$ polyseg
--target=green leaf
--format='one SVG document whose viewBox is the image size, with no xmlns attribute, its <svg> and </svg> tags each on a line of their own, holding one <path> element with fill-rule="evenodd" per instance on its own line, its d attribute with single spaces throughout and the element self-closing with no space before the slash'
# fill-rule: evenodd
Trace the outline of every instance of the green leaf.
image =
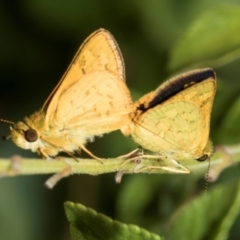
<svg viewBox="0 0 240 240">
<path fill-rule="evenodd" d="M 206 193 L 197 198 L 179 212 L 175 216 L 168 228 L 169 229 L 167 239 L 170 240 L 179 240 L 184 239 L 198 240 L 205 239 L 218 240 L 222 240 L 227 239 L 228 233 L 235 219 L 239 213 L 240 207 L 240 184 L 239 180 L 234 182 L 230 182 L 226 184 L 219 185 L 214 188 Z"/>
<path fill-rule="evenodd" d="M 222 121 L 219 127 L 219 129 L 221 129 L 217 135 L 218 139 L 223 139 L 225 143 L 235 143 L 239 142 L 240 138 L 240 129 L 237 127 L 235 126 L 238 126 L 240 121 L 240 100 L 239 96 L 232 105 L 233 106 L 230 106 L 228 111 Z"/>
<path fill-rule="evenodd" d="M 71 228 L 71 233 L 74 240 L 94 240 L 94 239 L 98 240 L 102 239 L 103 240 L 117 240 L 130 239 L 139 240 L 161 240 L 160 236 L 157 235 L 139 227 L 138 226 L 129 224 L 129 225 L 116 221 L 102 214 L 98 213 L 91 208 L 87 208 L 81 204 L 77 204 L 70 202 L 65 202 L 65 209 L 67 217 L 70 222 Z"/>
<path fill-rule="evenodd" d="M 168 67 L 171 70 L 176 70 L 182 68 L 198 67 L 209 66 L 214 67 L 223 65 L 239 57 L 240 55 L 240 36 L 238 33 L 240 30 L 240 9 L 239 5 L 224 5 L 216 7 L 209 10 L 205 11 L 196 18 L 172 49 L 170 56 Z"/>
</svg>

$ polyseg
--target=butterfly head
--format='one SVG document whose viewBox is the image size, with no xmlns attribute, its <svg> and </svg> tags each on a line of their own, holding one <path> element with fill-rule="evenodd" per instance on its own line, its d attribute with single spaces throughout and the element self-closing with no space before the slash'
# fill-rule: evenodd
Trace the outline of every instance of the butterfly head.
<svg viewBox="0 0 240 240">
<path fill-rule="evenodd" d="M 209 139 L 204 149 L 199 156 L 194 159 L 201 162 L 202 162 L 208 159 L 212 156 L 213 152 L 213 145 L 210 139 Z"/>
<path fill-rule="evenodd" d="M 39 137 L 38 132 L 34 129 L 30 127 L 26 124 L 22 122 L 18 122 L 18 123 L 10 127 L 10 132 L 11 130 L 10 137 L 15 144 L 20 147 L 24 149 L 31 149 L 34 151 L 35 148 L 38 143 Z"/>
<path fill-rule="evenodd" d="M 27 123 L 21 122 L 16 123 L 4 120 L 0 120 L 2 121 L 11 124 L 10 129 L 10 133 L 8 136 L 4 136 L 3 139 L 12 139 L 13 142 L 18 146 L 24 149 L 32 149 L 33 151 L 38 148 L 39 142 L 39 135 L 37 131 L 29 126 Z"/>
</svg>

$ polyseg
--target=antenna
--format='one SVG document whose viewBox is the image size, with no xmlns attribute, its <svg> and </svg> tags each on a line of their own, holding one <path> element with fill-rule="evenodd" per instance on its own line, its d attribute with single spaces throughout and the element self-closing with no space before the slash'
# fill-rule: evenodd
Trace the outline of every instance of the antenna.
<svg viewBox="0 0 240 240">
<path fill-rule="evenodd" d="M 207 191 L 209 182 L 209 174 L 211 165 L 210 158 L 208 160 L 208 166 L 206 175 L 205 180 L 205 191 L 204 191 L 206 195 Z"/>
<path fill-rule="evenodd" d="M 2 122 L 14 125 L 15 123 L 11 121 L 3 119 L 0 119 L 0 122 Z"/>
<path fill-rule="evenodd" d="M 16 124 L 14 122 L 3 119 L 0 119 L 0 123 L 1 122 L 7 123 L 13 125 Z M 7 140 L 11 138 L 11 135 L 7 136 L 3 136 L 2 138 L 3 140 Z"/>
</svg>

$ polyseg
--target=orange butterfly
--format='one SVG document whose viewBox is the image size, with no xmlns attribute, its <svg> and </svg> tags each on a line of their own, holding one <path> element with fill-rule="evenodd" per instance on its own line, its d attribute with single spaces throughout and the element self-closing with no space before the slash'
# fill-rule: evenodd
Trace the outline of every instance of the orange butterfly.
<svg viewBox="0 0 240 240">
<path fill-rule="evenodd" d="M 111 34 L 107 31 L 103 29 L 99 29 L 89 36 L 81 46 L 72 61 L 69 67 L 58 84 L 50 95 L 41 109 L 28 117 L 24 118 L 24 121 L 14 124 L 10 128 L 11 132 L 9 136 L 16 145 L 22 148 L 31 150 L 38 153 L 44 158 L 48 158 L 56 156 L 60 152 L 65 152 L 72 156 L 72 153 L 81 149 L 88 153 L 91 156 L 100 161 L 100 159 L 87 150 L 84 145 L 89 141 L 93 140 L 94 136 L 98 136 L 118 129 L 127 122 L 131 120 L 128 114 L 132 112 L 132 102 L 129 91 L 125 83 L 125 70 L 123 58 L 116 42 Z"/>
<path fill-rule="evenodd" d="M 212 153 L 212 144 L 209 138 L 211 112 L 216 90 L 216 76 L 212 69 L 207 68 L 191 71 L 171 79 L 160 86 L 160 87 L 144 96 L 134 104 L 134 110 L 131 116 L 131 122 L 127 124 L 121 129 L 125 136 L 129 136 L 144 149 L 149 150 L 155 154 L 151 155 L 142 155 L 143 158 L 154 158 L 164 160 L 165 166 L 149 166 L 143 169 L 161 169 L 172 172 L 181 172 L 186 173 L 190 171 L 179 163 L 179 161 L 194 159 L 201 161 L 206 160 Z M 165 163 L 169 162 L 169 166 Z"/>
</svg>

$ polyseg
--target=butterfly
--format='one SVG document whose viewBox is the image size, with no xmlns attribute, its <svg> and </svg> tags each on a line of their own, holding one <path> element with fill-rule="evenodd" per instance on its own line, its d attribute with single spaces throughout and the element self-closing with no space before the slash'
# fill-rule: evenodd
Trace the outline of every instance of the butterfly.
<svg viewBox="0 0 240 240">
<path fill-rule="evenodd" d="M 214 71 L 209 68 L 191 71 L 168 80 L 155 90 L 147 94 L 138 100 L 134 105 L 133 113 L 131 113 L 131 122 L 127 123 L 121 130 L 125 136 L 129 136 L 144 149 L 151 151 L 154 154 L 148 155 L 142 154 L 142 158 L 149 159 L 154 158 L 163 160 L 165 166 L 149 166 L 143 169 L 160 169 L 172 172 L 179 172 L 186 173 L 191 172 L 178 162 L 194 159 L 199 161 L 203 161 L 209 158 L 212 153 L 212 144 L 209 137 L 211 112 L 216 91 L 216 76 Z"/>
<path fill-rule="evenodd" d="M 64 152 L 72 156 L 74 152 L 79 151 L 81 148 L 91 156 L 100 161 L 100 159 L 87 150 L 84 145 L 89 141 L 93 140 L 94 136 L 98 136 L 121 128 L 130 118 L 129 114 L 132 112 L 132 102 L 130 93 L 125 83 L 125 67 L 121 52 L 114 38 L 107 30 L 99 29 L 89 36 L 80 47 L 62 78 L 50 95 L 40 110 L 27 117 L 22 121 L 15 123 L 11 122 L 10 133 L 8 137 L 18 146 L 24 149 L 29 149 L 47 159 L 55 156 L 60 152 Z"/>
</svg>

